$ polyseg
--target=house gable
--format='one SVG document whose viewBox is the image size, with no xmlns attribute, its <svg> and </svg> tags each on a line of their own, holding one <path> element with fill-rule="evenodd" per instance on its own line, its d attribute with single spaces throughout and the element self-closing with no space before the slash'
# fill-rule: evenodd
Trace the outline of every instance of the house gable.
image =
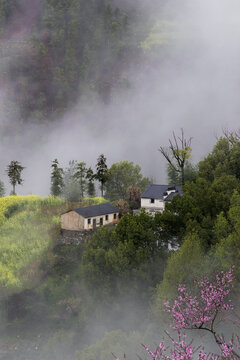
<svg viewBox="0 0 240 360">
<path fill-rule="evenodd" d="M 78 231 L 82 229 L 84 229 L 84 218 L 78 214 L 74 211 L 70 211 L 66 213 L 61 215 L 61 228 L 65 230 L 69 230 Z"/>
<path fill-rule="evenodd" d="M 145 192 L 142 194 L 141 199 L 141 208 L 143 208 L 148 212 L 153 213 L 157 211 L 159 212 L 163 212 L 165 208 L 165 203 L 171 201 L 173 197 L 177 195 L 178 193 L 181 197 L 182 195 L 181 186 L 175 185 L 177 186 L 171 185 L 149 185 Z"/>
</svg>

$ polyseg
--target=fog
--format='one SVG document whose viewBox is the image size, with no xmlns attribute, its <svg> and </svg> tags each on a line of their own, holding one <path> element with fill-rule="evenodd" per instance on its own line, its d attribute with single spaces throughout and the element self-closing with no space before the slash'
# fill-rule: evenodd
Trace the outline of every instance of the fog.
<svg viewBox="0 0 240 360">
<path fill-rule="evenodd" d="M 160 19 L 174 21 L 177 29 L 176 38 L 170 41 L 166 52 L 164 46 L 154 49 L 154 61 L 148 60 L 148 56 L 143 57 L 142 63 L 138 61 L 126 72 L 131 84 L 130 88 L 120 92 L 115 90 L 112 95 L 110 104 L 105 105 L 95 96 L 81 97 L 78 104 L 61 118 L 51 124 L 41 126 L 33 121 L 27 124 L 17 124 L 13 114 L 11 120 L 6 120 L 6 114 L 11 110 L 7 108 L 5 88 L 1 94 L 1 110 L 0 127 L 1 131 L 0 156 L 0 177 L 7 186 L 8 181 L 5 170 L 11 160 L 19 160 L 26 168 L 23 173 L 24 185 L 17 188 L 17 193 L 48 195 L 50 186 L 50 166 L 53 159 L 58 158 L 60 165 L 64 168 L 73 159 L 84 161 L 90 166 L 94 167 L 98 156 L 102 153 L 107 157 L 108 165 L 123 160 L 132 161 L 142 167 L 143 175 L 153 178 L 155 183 L 166 183 L 165 162 L 158 151 L 159 145 L 166 146 L 173 130 L 177 135 L 183 127 L 186 137 L 192 137 L 192 161 L 197 162 L 209 152 L 216 141 L 216 137 L 221 136 L 223 128 L 235 129 L 239 128 L 239 114 L 240 110 L 239 91 L 240 23 L 239 19 L 240 3 L 235 0 L 192 0 L 177 2 L 164 10 L 166 15 L 158 14 L 154 8 L 154 16 L 146 10 L 146 17 L 151 17 L 153 24 Z M 165 51 L 164 59 L 159 60 L 157 55 Z M 8 65 L 2 60 L 1 68 Z"/>
</svg>

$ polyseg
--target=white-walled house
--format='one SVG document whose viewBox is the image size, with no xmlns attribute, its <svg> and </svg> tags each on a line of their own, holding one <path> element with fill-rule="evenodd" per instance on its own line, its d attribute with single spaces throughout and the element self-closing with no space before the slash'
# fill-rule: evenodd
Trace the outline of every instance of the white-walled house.
<svg viewBox="0 0 240 360">
<path fill-rule="evenodd" d="M 119 221 L 119 210 L 115 207 L 108 203 L 103 203 L 103 204 L 92 206 L 85 207 L 71 210 L 61 215 L 61 228 L 64 230 L 80 231 L 89 230 L 93 230 L 98 227 L 106 225 L 115 224 Z"/>
<path fill-rule="evenodd" d="M 153 213 L 158 212 L 162 212 L 164 211 L 166 202 L 171 202 L 172 198 L 177 195 L 183 196 L 182 195 L 181 186 L 177 185 L 176 186 L 172 185 L 156 185 L 152 184 L 154 185 L 149 185 L 145 192 L 141 195 L 141 208 L 143 208 L 148 212 Z"/>
</svg>

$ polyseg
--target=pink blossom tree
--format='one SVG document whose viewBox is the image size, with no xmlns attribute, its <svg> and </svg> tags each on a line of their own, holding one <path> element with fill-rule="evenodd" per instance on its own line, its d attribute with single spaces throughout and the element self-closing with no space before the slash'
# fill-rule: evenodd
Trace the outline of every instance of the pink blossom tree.
<svg viewBox="0 0 240 360">
<path fill-rule="evenodd" d="M 229 294 L 233 286 L 233 277 L 234 266 L 232 266 L 229 271 L 217 274 L 214 282 L 211 282 L 207 276 L 202 281 L 195 281 L 195 287 L 197 291 L 197 295 L 187 290 L 185 285 L 179 285 L 177 297 L 171 306 L 169 302 L 165 302 L 166 311 L 170 313 L 172 320 L 170 327 L 177 332 L 177 340 L 167 331 L 165 332 L 172 345 L 171 348 L 167 347 L 164 340 L 161 341 L 157 349 L 153 352 L 143 344 L 143 346 L 150 357 L 154 360 L 190 360 L 194 359 L 201 360 L 217 360 L 222 358 L 232 360 L 240 359 L 240 337 L 236 334 L 232 334 L 231 339 L 227 341 L 224 336 L 217 333 L 216 326 L 216 322 L 225 322 L 231 319 L 229 311 L 234 309 L 231 299 L 229 299 Z M 219 348 L 219 354 L 209 353 L 205 353 L 202 346 L 195 346 L 192 340 L 187 342 L 187 335 L 183 331 L 194 329 L 211 334 L 215 342 Z"/>
</svg>

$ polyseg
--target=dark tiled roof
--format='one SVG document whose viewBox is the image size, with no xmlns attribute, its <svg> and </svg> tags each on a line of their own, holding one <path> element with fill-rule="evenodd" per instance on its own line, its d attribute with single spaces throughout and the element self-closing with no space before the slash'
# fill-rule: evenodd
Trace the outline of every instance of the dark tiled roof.
<svg viewBox="0 0 240 360">
<path fill-rule="evenodd" d="M 163 197 L 167 195 L 166 191 L 174 190 L 175 188 L 176 192 L 174 193 L 172 193 L 167 196 L 166 200 L 169 201 L 171 201 L 168 199 L 171 194 L 173 196 L 179 194 L 181 197 L 182 195 L 181 186 L 179 185 L 173 186 L 175 185 L 149 185 L 145 192 L 140 196 L 143 198 L 148 198 L 159 199 L 163 199 Z"/>
<path fill-rule="evenodd" d="M 103 204 L 92 206 L 85 207 L 72 210 L 74 211 L 85 218 L 89 218 L 91 217 L 98 216 L 115 213 L 119 213 L 119 210 L 115 207 L 113 206 L 109 203 L 103 203 Z"/>
<path fill-rule="evenodd" d="M 172 192 L 163 200 L 166 201 L 172 201 L 173 197 L 179 194 L 181 195 L 177 190 L 176 192 Z"/>
</svg>

